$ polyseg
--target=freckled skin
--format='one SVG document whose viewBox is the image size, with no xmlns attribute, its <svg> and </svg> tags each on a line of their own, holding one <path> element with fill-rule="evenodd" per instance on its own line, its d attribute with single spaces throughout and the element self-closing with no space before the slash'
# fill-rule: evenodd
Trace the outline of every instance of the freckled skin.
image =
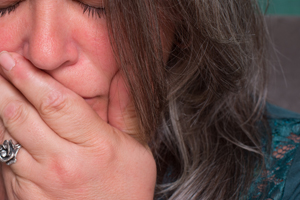
<svg viewBox="0 0 300 200">
<path fill-rule="evenodd" d="M 139 133 L 135 111 L 124 80 L 115 60 L 110 43 L 105 18 L 89 17 L 87 13 L 83 14 L 82 8 L 76 1 L 62 0 L 27 0 L 21 2 L 19 6 L 12 12 L 0 18 L 0 51 L 7 50 L 16 62 L 16 66 L 9 72 L 5 72 L 0 66 L 0 73 L 6 80 L 0 78 L 0 118 L 14 118 L 18 110 L 16 105 L 5 107 L 6 103 L 16 100 L 25 104 L 29 116 L 25 116 L 24 111 L 14 123 L 9 123 L 4 127 L 0 119 L 1 136 L 14 139 L 23 146 L 18 155 L 18 162 L 11 167 L 4 166 L 2 168 L 7 196 L 11 199 L 47 199 L 153 199 L 156 177 L 156 165 L 152 154 L 146 145 L 139 143 Z M 164 51 L 164 59 L 166 63 L 172 44 L 172 28 L 166 27 L 167 32 L 161 34 Z M 0 194 L 0 199 L 4 199 L 4 193 Z M 95 2 L 87 0 L 86 4 Z M 0 192 L 1 188 L 2 181 L 0 179 Z"/>
<path fill-rule="evenodd" d="M 50 2 L 40 1 L 24 1 L 17 7 L 15 11 L 5 15 L 0 20 L 0 39 L 1 43 L 0 47 L 0 51 L 4 50 L 19 53 L 29 60 L 32 64 L 50 74 L 53 78 L 81 96 L 89 98 L 97 97 L 97 100 L 90 101 L 91 105 L 103 120 L 107 121 L 108 101 L 110 86 L 112 80 L 118 70 L 109 40 L 108 35 L 105 18 L 89 17 L 87 13 L 82 14 L 82 9 L 79 4 L 72 1 L 54 1 Z"/>
</svg>

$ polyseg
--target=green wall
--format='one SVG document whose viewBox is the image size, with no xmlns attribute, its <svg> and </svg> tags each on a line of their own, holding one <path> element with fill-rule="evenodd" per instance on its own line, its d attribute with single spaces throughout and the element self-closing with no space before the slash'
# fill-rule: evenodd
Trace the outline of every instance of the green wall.
<svg viewBox="0 0 300 200">
<path fill-rule="evenodd" d="M 266 14 L 273 15 L 295 15 L 300 16 L 300 0 L 258 0 L 263 10 L 265 10 L 268 1 L 269 3 L 269 5 Z"/>
</svg>

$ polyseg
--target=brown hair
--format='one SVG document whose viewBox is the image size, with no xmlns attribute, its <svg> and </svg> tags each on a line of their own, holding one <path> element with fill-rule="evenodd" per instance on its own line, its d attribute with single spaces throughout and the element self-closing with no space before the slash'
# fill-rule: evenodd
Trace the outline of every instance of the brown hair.
<svg viewBox="0 0 300 200">
<path fill-rule="evenodd" d="M 112 43 L 119 62 L 126 75 L 135 105 L 142 133 L 142 140 L 146 141 L 152 149 L 157 163 L 158 175 L 156 197 L 163 197 L 171 199 L 238 199 L 247 194 L 247 190 L 253 178 L 253 171 L 263 166 L 261 143 L 262 136 L 257 127 L 257 123 L 263 120 L 263 114 L 265 99 L 265 78 L 266 74 L 265 51 L 265 26 L 257 4 L 254 0 L 133 0 L 129 1 L 119 0 L 106 1 L 106 15 Z M 160 36 L 166 24 L 172 24 L 175 28 L 175 40 L 167 65 L 163 60 L 163 50 Z M 169 182 L 162 178 L 168 173 Z"/>
</svg>

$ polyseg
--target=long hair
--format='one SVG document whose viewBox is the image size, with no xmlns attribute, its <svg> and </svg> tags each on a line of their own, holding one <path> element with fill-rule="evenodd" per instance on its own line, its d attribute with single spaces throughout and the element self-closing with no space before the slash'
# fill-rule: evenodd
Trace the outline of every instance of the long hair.
<svg viewBox="0 0 300 200">
<path fill-rule="evenodd" d="M 248 194 L 247 190 L 253 179 L 254 170 L 259 170 L 263 165 L 262 146 L 261 141 L 263 136 L 258 129 L 258 123 L 264 121 L 263 114 L 266 94 L 265 89 L 266 64 L 265 59 L 265 28 L 263 19 L 256 2 L 251 0 L 112 0 L 106 2 L 106 17 L 112 45 L 118 61 L 127 79 L 139 120 L 139 125 L 142 134 L 141 139 L 149 144 L 156 159 L 158 172 L 156 197 L 171 199 L 239 199 Z M 174 38 L 173 47 L 167 63 L 163 59 L 163 50 L 161 36 L 170 23 L 174 29 Z"/>
</svg>

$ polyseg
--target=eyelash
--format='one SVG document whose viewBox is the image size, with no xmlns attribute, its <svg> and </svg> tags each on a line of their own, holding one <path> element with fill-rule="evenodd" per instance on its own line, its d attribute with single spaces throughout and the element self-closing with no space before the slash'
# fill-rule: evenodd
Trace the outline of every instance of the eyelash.
<svg viewBox="0 0 300 200">
<path fill-rule="evenodd" d="M 75 1 L 78 3 L 79 3 L 83 10 L 83 14 L 86 13 L 88 13 L 88 16 L 93 16 L 91 17 L 98 16 L 96 17 L 100 18 L 105 15 L 105 8 L 103 7 L 99 7 L 99 8 L 88 5 L 83 3 L 79 1 Z M 13 5 L 6 8 L 0 8 L 0 17 L 2 17 L 7 14 L 9 14 L 15 10 L 19 5 L 22 1 L 19 1 Z"/>
<path fill-rule="evenodd" d="M 77 1 L 75 2 L 79 3 L 83 10 L 83 14 L 86 13 L 88 13 L 88 16 L 93 16 L 91 17 L 98 16 L 96 17 L 100 18 L 106 15 L 105 8 L 103 7 L 96 7 L 85 4 L 79 1 Z"/>
<path fill-rule="evenodd" d="M 13 5 L 6 8 L 0 8 L 0 17 L 2 17 L 6 14 L 10 14 L 11 12 L 15 11 L 15 10 L 19 5 L 21 2 L 20 0 L 19 2 L 18 2 Z"/>
</svg>

